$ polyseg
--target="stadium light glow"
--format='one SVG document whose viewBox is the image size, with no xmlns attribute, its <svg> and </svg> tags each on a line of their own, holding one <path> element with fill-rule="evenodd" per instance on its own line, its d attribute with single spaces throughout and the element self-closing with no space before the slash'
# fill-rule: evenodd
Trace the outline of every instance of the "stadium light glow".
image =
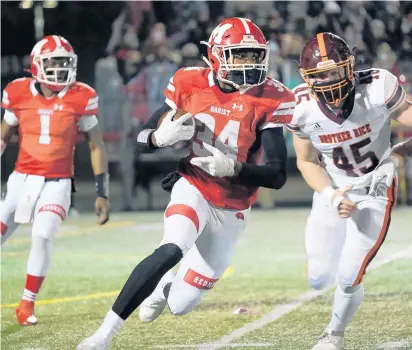
<svg viewBox="0 0 412 350">
<path fill-rule="evenodd" d="M 58 3 L 58 1 L 52 0 L 45 0 L 43 3 L 43 7 L 45 8 L 52 9 L 57 7 Z"/>
<path fill-rule="evenodd" d="M 22 9 L 30 9 L 33 5 L 33 0 L 23 0 L 22 2 L 21 0 L 19 7 Z"/>
</svg>

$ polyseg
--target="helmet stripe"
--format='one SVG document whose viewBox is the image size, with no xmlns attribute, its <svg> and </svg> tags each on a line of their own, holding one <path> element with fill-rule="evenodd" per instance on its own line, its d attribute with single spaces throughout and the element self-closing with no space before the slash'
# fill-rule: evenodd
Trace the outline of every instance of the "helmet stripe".
<svg viewBox="0 0 412 350">
<path fill-rule="evenodd" d="M 242 23 L 246 32 L 246 34 L 251 34 L 250 28 L 247 22 L 244 18 L 238 18 Z"/>
<path fill-rule="evenodd" d="M 328 59 L 325 43 L 324 38 L 324 34 L 322 33 L 318 33 L 317 36 L 317 40 L 319 48 L 322 61 L 327 61 Z"/>
<path fill-rule="evenodd" d="M 54 38 L 57 47 L 63 46 L 62 45 L 59 37 L 55 35 L 53 35 L 53 40 Z"/>
</svg>

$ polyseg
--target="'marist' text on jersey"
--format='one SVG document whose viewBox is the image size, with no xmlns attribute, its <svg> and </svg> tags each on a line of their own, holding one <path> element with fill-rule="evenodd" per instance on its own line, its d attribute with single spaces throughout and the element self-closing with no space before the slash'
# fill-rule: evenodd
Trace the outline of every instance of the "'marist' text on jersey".
<svg viewBox="0 0 412 350">
<path fill-rule="evenodd" d="M 221 107 L 219 107 L 211 106 L 210 108 L 210 112 L 220 114 L 227 116 L 229 116 L 231 112 L 232 111 Z"/>
</svg>

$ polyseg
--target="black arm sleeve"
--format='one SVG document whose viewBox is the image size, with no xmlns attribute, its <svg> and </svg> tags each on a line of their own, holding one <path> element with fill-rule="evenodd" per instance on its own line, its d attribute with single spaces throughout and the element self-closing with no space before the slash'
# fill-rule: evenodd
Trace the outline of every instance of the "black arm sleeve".
<svg viewBox="0 0 412 350">
<path fill-rule="evenodd" d="M 282 128 L 271 128 L 261 131 L 261 142 L 266 158 L 266 165 L 257 165 L 249 163 L 243 163 L 240 171 L 238 175 L 239 180 L 246 185 L 263 187 L 275 189 L 281 189 L 286 182 L 287 176 L 287 148 Z"/>
<path fill-rule="evenodd" d="M 137 137 L 137 142 L 140 144 L 146 145 L 153 149 L 157 147 L 153 145 L 151 141 L 151 136 L 157 127 L 157 125 L 162 115 L 172 109 L 167 103 L 164 103 L 159 109 L 155 111 L 145 124 L 143 126 L 143 130 L 139 132 L 138 136 Z"/>
</svg>

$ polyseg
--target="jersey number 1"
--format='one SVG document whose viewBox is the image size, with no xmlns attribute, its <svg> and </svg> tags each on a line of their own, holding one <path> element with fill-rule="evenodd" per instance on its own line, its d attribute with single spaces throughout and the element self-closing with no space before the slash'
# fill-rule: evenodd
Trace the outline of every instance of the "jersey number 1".
<svg viewBox="0 0 412 350">
<path fill-rule="evenodd" d="M 42 144 L 50 144 L 50 115 L 48 114 L 40 114 L 40 132 L 39 143 Z"/>
<path fill-rule="evenodd" d="M 359 169 L 360 175 L 357 174 L 352 164 L 351 164 L 342 147 L 337 147 L 333 149 L 333 160 L 336 167 L 346 172 L 348 176 L 355 177 L 361 176 L 369 173 L 375 169 L 379 163 L 379 160 L 376 155 L 373 151 L 369 151 L 362 155 L 360 153 L 360 149 L 366 146 L 371 143 L 371 139 L 369 137 L 351 145 L 350 144 L 350 149 L 353 155 L 356 164 L 360 164 L 370 158 L 371 164 L 369 167 L 366 166 Z"/>
</svg>

